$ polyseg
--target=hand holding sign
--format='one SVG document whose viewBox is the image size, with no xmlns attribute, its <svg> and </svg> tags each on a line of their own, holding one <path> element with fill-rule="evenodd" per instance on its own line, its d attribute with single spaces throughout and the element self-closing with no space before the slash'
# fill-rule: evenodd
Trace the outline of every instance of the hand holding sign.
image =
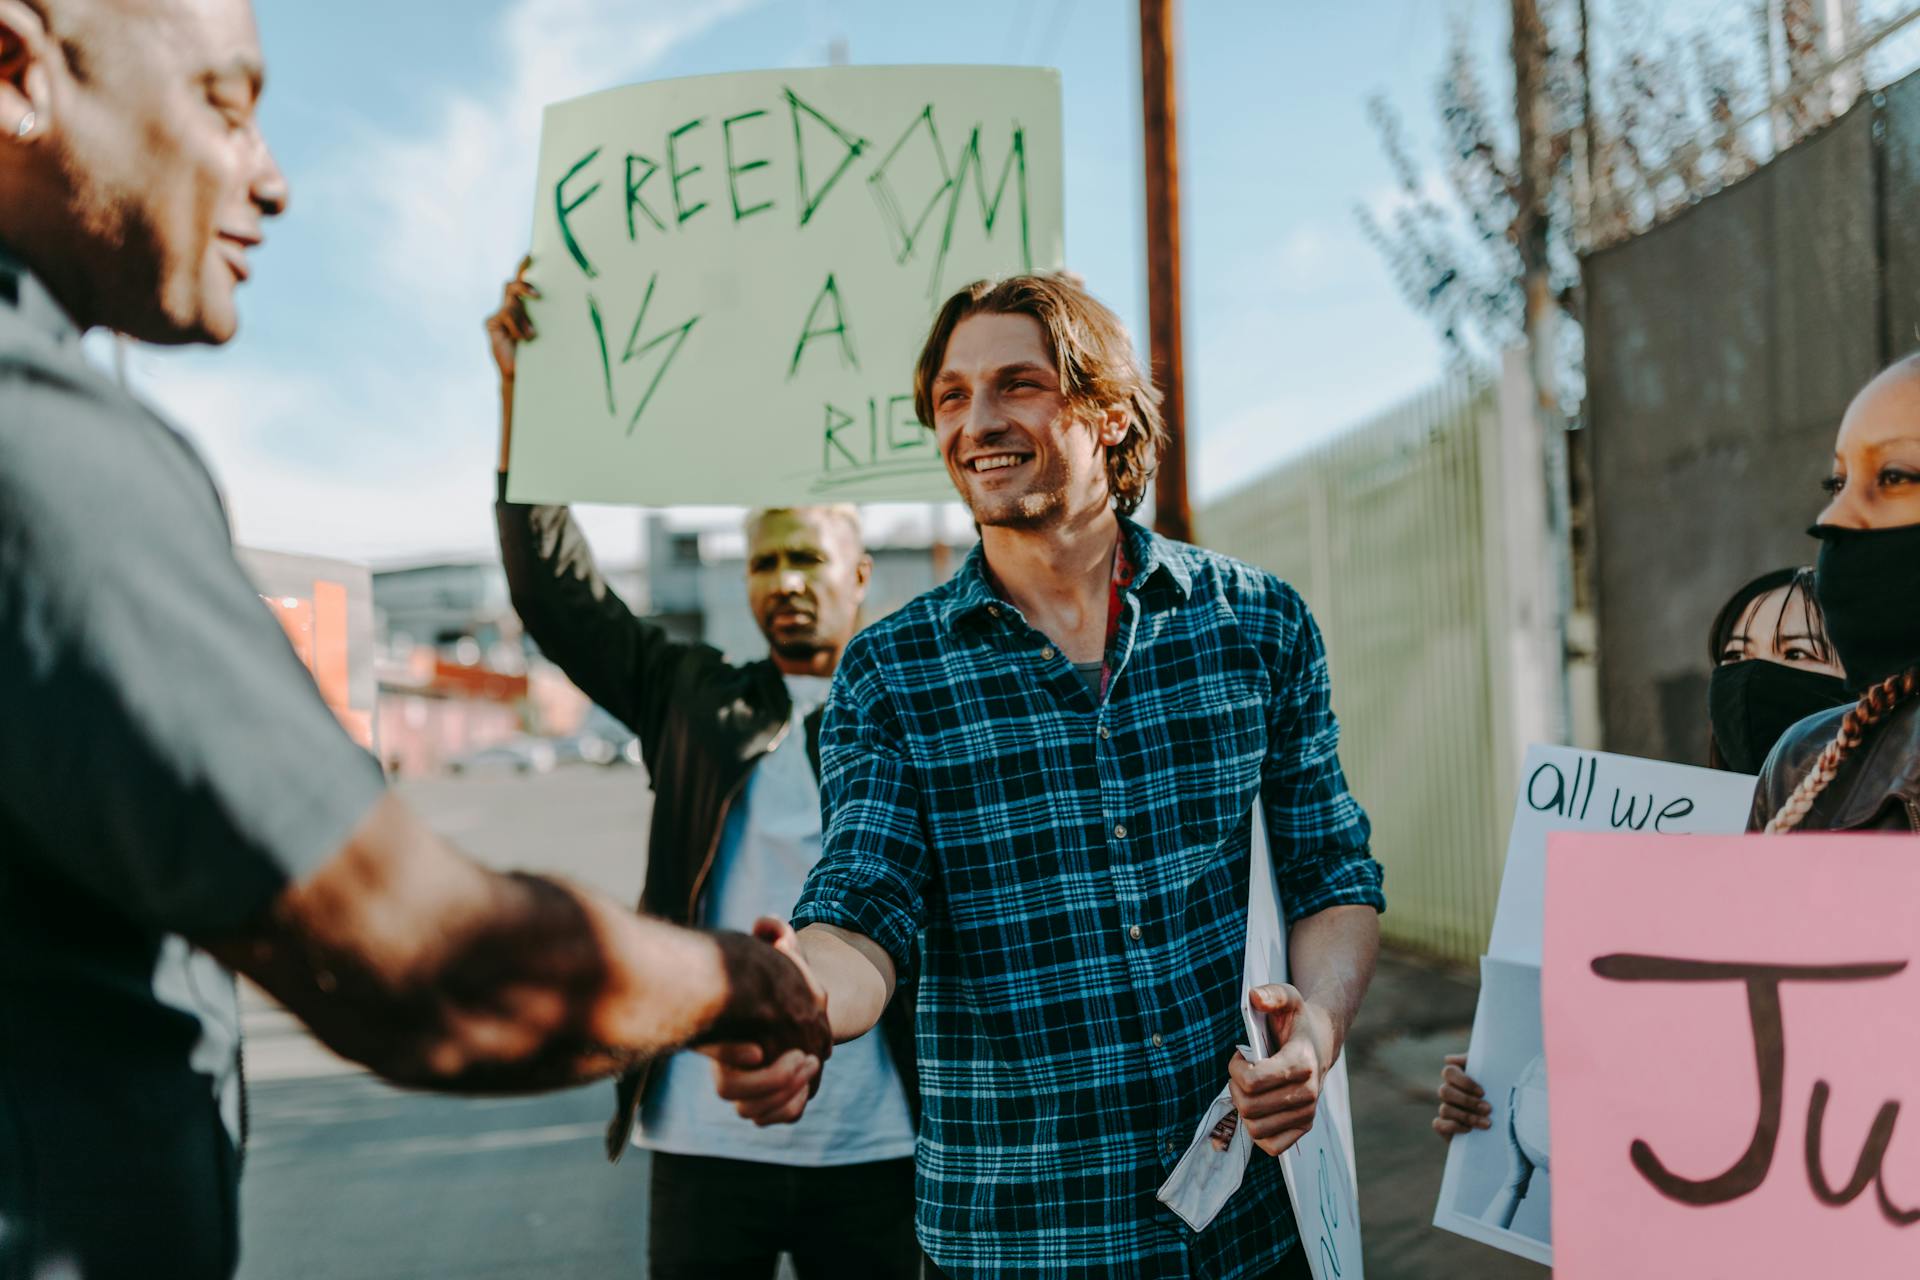
<svg viewBox="0 0 1920 1280">
<path fill-rule="evenodd" d="M 1485 1101 L 1485 1090 L 1466 1072 L 1467 1054 L 1454 1054 L 1445 1056 L 1440 1086 L 1437 1092 L 1440 1105 L 1432 1126 L 1443 1139 L 1449 1140 L 1455 1135 L 1473 1130 L 1490 1128 L 1491 1105 Z"/>
<path fill-rule="evenodd" d="M 518 344 L 532 340 L 537 335 L 526 308 L 527 301 L 540 299 L 540 291 L 526 279 L 533 260 L 530 254 L 523 257 L 515 273 L 503 287 L 501 306 L 488 316 L 484 326 L 490 338 L 490 348 L 504 387 L 510 389 L 515 377 Z"/>
<path fill-rule="evenodd" d="M 539 291 L 525 278 L 533 260 L 530 254 L 522 258 L 516 273 L 504 286 L 501 306 L 488 316 L 484 326 L 489 338 L 491 353 L 499 371 L 502 401 L 499 470 L 504 473 L 508 470 L 511 451 L 512 407 L 519 345 L 535 339 L 536 331 L 527 311 L 527 301 L 540 299 Z"/>
<path fill-rule="evenodd" d="M 1247 998 L 1261 1033 L 1254 1048 L 1260 1060 L 1252 1063 L 1236 1054 L 1229 1066 L 1230 1088 L 1235 1106 L 1257 1147 L 1275 1157 L 1296 1143 L 1313 1126 L 1332 1038 L 1328 1013 L 1305 1000 L 1296 988 L 1281 982 L 1254 987 Z"/>
<path fill-rule="evenodd" d="M 1264 817 L 1255 806 L 1249 862 L 1248 923 L 1241 1011 L 1250 1041 L 1229 1065 L 1230 1083 L 1201 1117 L 1193 1142 L 1157 1195 L 1194 1230 L 1203 1230 L 1240 1185 L 1253 1140 L 1278 1161 L 1313 1280 L 1363 1280 L 1352 1136 L 1352 1110 L 1344 1060 L 1336 1057 L 1331 1015 L 1288 983 L 1288 932 L 1268 849 Z M 1351 907 L 1313 917 L 1321 920 Z"/>
</svg>

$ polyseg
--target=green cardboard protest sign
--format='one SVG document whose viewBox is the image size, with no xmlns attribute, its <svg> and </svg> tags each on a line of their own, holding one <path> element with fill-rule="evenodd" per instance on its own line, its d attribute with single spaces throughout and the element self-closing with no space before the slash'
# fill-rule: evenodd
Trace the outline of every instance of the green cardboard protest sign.
<svg viewBox="0 0 1920 1280">
<path fill-rule="evenodd" d="M 514 501 L 761 505 L 837 501 L 938 500 L 954 496 L 928 429 L 915 419 L 911 367 L 940 301 L 976 278 L 1063 265 L 1060 78 L 1053 69 L 924 66 L 809 69 L 706 76 L 623 87 L 547 107 L 543 125 L 529 277 L 542 293 L 529 307 L 539 337 L 519 352 L 508 494 Z"/>
</svg>

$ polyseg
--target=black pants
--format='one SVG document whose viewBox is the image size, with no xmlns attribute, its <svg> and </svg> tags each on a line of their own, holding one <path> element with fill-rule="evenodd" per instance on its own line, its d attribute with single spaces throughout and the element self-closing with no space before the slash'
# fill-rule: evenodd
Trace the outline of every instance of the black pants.
<svg viewBox="0 0 1920 1280">
<path fill-rule="evenodd" d="M 1281 1264 L 1268 1274 L 1267 1280 L 1311 1280 L 1311 1272 L 1304 1247 L 1297 1247 L 1282 1260 Z"/>
<path fill-rule="evenodd" d="M 833 1167 L 807 1168 L 653 1152 L 648 1256 L 650 1280 L 772 1280 L 780 1252 L 790 1253 L 800 1280 L 856 1276 L 887 1280 L 919 1280 L 921 1256 L 914 1234 L 913 1159 Z"/>
</svg>

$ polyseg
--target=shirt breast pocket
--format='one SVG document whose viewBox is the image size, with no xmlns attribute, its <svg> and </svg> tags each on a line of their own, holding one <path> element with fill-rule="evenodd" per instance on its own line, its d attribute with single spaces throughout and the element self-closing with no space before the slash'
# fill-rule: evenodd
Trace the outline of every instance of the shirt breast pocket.
<svg viewBox="0 0 1920 1280">
<path fill-rule="evenodd" d="M 1176 768 L 1179 816 L 1184 842 L 1191 848 L 1210 850 L 1222 845 L 1246 819 L 1259 790 L 1262 765 L 1267 749 L 1266 705 L 1254 691 L 1235 688 L 1211 699 L 1191 701 L 1176 713 L 1169 728 Z"/>
<path fill-rule="evenodd" d="M 1005 893 L 1024 894 L 1057 881 L 1061 869 L 1059 822 L 1052 803 L 1057 797 L 1031 743 L 965 759 L 944 761 L 928 771 L 928 811 L 949 905 L 958 924 L 1005 909 Z"/>
</svg>

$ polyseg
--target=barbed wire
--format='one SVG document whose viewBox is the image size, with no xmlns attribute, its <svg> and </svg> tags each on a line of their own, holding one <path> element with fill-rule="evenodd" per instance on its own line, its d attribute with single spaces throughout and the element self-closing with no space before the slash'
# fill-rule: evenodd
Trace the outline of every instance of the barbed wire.
<svg viewBox="0 0 1920 1280">
<path fill-rule="evenodd" d="M 1786 148 L 1838 118 L 1863 97 L 1878 92 L 1920 68 L 1920 4 L 1912 0 L 1857 0 L 1853 37 L 1839 52 L 1804 67 L 1790 80 L 1774 62 L 1767 24 L 1779 21 L 1764 2 L 1749 12 L 1757 25 L 1747 46 L 1729 45 L 1725 33 L 1664 31 L 1652 10 L 1626 5 L 1626 20 L 1612 29 L 1598 23 L 1589 57 L 1599 100 L 1611 96 L 1618 67 L 1641 49 L 1692 47 L 1695 62 L 1726 91 L 1708 107 L 1708 119 L 1680 131 L 1680 140 L 1661 155 L 1647 156 L 1617 124 L 1619 102 L 1610 103 L 1579 122 L 1578 163 L 1587 165 L 1589 146 L 1599 163 L 1590 182 L 1584 173 L 1576 184 L 1583 194 L 1573 210 L 1575 241 L 1581 252 L 1591 252 L 1646 232 L 1697 201 L 1746 176 Z M 1623 147 L 1630 154 L 1623 182 L 1611 164 Z"/>
</svg>

